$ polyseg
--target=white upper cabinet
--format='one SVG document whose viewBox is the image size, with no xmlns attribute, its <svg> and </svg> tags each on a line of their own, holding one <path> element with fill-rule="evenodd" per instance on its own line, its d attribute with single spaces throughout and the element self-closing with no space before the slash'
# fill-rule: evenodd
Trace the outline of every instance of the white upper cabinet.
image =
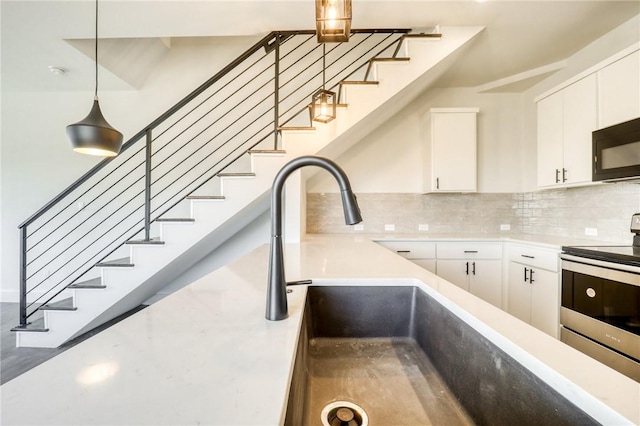
<svg viewBox="0 0 640 426">
<path fill-rule="evenodd" d="M 552 187 L 571 186 L 591 182 L 591 170 L 592 132 L 597 129 L 597 80 L 595 74 L 591 74 L 556 92 L 542 99 L 537 103 L 538 119 L 537 123 L 538 141 L 538 187 L 545 188 Z"/>
<path fill-rule="evenodd" d="M 573 184 L 585 182 L 591 182 L 592 178 L 592 132 L 597 129 L 597 80 L 595 75 L 590 75 L 569 86 L 563 90 L 564 99 L 563 112 L 564 123 L 563 128 L 563 156 L 564 164 L 561 179 L 565 184 Z"/>
<path fill-rule="evenodd" d="M 561 170 L 563 166 L 563 96 L 561 92 L 557 92 L 539 101 L 537 105 L 538 121 L 537 119 L 538 151 L 537 169 L 538 171 L 538 187 L 547 187 L 555 185 L 559 183 Z"/>
<path fill-rule="evenodd" d="M 599 117 L 598 128 L 603 128 L 640 117 L 640 51 L 635 51 L 602 69 L 597 73 L 598 77 Z"/>
<path fill-rule="evenodd" d="M 430 154 L 425 175 L 425 192 L 477 192 L 477 120 L 478 108 L 435 108 L 430 110 L 430 117 L 431 128 L 428 153 Z"/>
<path fill-rule="evenodd" d="M 640 43 L 624 50 L 567 81 L 536 99 L 538 116 L 537 124 L 538 150 L 538 188 L 548 188 L 588 185 L 592 183 L 592 132 L 605 127 L 640 117 Z"/>
</svg>

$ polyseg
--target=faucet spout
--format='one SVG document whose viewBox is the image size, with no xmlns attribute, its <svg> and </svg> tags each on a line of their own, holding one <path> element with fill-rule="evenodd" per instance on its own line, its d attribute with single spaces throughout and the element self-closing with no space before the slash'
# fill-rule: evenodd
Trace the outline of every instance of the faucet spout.
<svg viewBox="0 0 640 426">
<path fill-rule="evenodd" d="M 333 161 L 323 157 L 315 156 L 302 156 L 287 163 L 277 174 L 272 185 L 271 204 L 271 237 L 267 299 L 266 310 L 266 319 L 273 321 L 284 320 L 288 315 L 288 310 L 286 292 L 286 283 L 284 267 L 284 254 L 282 242 L 282 193 L 286 179 L 296 170 L 306 166 L 315 166 L 323 168 L 333 175 L 340 188 L 346 224 L 351 225 L 360 223 L 362 219 L 355 195 L 351 190 L 350 183 L 344 171 Z"/>
</svg>

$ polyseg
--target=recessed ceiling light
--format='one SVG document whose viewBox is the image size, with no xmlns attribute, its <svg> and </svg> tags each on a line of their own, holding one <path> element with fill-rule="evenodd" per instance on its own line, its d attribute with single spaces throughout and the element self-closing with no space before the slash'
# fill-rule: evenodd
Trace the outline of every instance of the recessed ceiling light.
<svg viewBox="0 0 640 426">
<path fill-rule="evenodd" d="M 54 66 L 50 66 L 48 67 L 51 74 L 56 75 L 58 76 L 63 75 L 66 73 L 66 69 L 65 69 L 61 67 Z"/>
</svg>

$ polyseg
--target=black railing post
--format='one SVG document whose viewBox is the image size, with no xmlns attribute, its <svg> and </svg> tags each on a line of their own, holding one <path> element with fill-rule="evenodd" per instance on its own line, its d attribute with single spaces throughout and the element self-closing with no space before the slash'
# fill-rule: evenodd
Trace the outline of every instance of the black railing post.
<svg viewBox="0 0 640 426">
<path fill-rule="evenodd" d="M 274 80 L 275 84 L 274 97 L 274 150 L 278 150 L 279 118 L 279 83 L 280 66 L 279 68 L 280 52 L 279 50 L 280 46 L 280 33 L 276 33 L 275 38 L 275 50 L 274 69 L 275 76 Z"/>
<path fill-rule="evenodd" d="M 20 240 L 20 284 L 19 317 L 19 327 L 26 328 L 27 324 L 27 258 L 27 227 L 25 226 L 20 228 L 21 235 Z"/>
<path fill-rule="evenodd" d="M 151 211 L 151 155 L 152 131 L 150 127 L 146 131 L 145 163 L 145 202 L 144 225 L 144 241 L 150 241 Z"/>
</svg>

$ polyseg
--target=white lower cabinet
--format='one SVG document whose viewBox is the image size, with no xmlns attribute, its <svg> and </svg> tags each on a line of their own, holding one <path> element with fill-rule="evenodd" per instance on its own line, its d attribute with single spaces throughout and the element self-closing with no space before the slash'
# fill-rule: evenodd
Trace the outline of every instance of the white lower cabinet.
<svg viewBox="0 0 640 426">
<path fill-rule="evenodd" d="M 560 287 L 558 269 L 558 251 L 546 250 L 517 245 L 512 245 L 509 249 L 508 281 L 507 286 L 507 312 L 526 322 L 544 332 L 556 338 L 559 336 L 559 303 Z"/>
<path fill-rule="evenodd" d="M 378 243 L 444 279 L 524 321 L 555 338 L 559 337 L 560 289 L 559 270 L 559 250 L 521 243 L 505 243 L 506 251 L 503 259 L 503 243 L 486 241 L 397 241 L 379 241 Z"/>
<path fill-rule="evenodd" d="M 398 240 L 396 241 L 378 241 L 378 244 L 388 249 L 433 273 L 436 273 L 436 243 L 428 241 L 404 241 Z"/>
<path fill-rule="evenodd" d="M 502 297 L 502 244 L 491 242 L 438 242 L 436 247 L 436 271 L 437 275 L 490 303 L 500 308 L 503 308 Z"/>
<path fill-rule="evenodd" d="M 437 275 L 490 303 L 498 307 L 502 308 L 502 260 L 461 260 L 437 259 Z"/>
</svg>

